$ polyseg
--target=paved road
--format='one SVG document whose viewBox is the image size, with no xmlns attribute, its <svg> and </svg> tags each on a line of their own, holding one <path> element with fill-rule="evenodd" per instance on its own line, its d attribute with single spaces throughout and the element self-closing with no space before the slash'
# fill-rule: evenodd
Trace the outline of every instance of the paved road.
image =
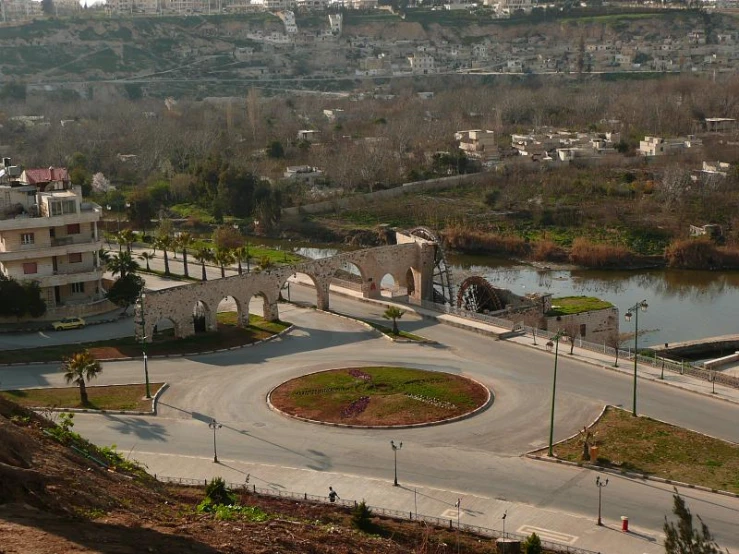
<svg viewBox="0 0 739 554">
<path fill-rule="evenodd" d="M 172 383 L 160 402 L 160 417 L 146 417 L 77 415 L 77 429 L 97 443 L 112 444 L 143 459 L 155 473 L 197 472 L 182 460 L 209 460 L 213 436 L 206 424 L 214 417 L 224 424 L 218 438 L 219 458 L 233 464 L 255 464 L 261 468 L 282 468 L 283 487 L 298 486 L 295 470 L 316 471 L 333 477 L 353 476 L 357 483 L 370 483 L 360 491 L 367 495 L 376 493 L 374 483 L 387 483 L 392 455 L 388 440 L 403 440 L 400 472 L 406 485 L 474 495 L 500 503 L 516 503 L 522 522 L 528 505 L 532 514 L 542 510 L 564 511 L 581 520 L 586 535 L 592 531 L 592 516 L 598 493 L 590 471 L 521 459 L 520 453 L 547 443 L 552 369 L 552 355 L 441 325 L 407 313 L 400 325 L 443 343 L 438 346 L 391 343 L 352 321 L 290 305 L 281 305 L 281 318 L 296 323 L 296 329 L 285 338 L 254 348 L 182 359 L 153 360 L 150 365 L 151 378 Z M 493 407 L 471 420 L 436 427 L 390 431 L 340 429 L 295 422 L 270 411 L 263 400 L 270 389 L 287 378 L 327 367 L 390 363 L 466 374 L 486 384 L 497 394 Z M 631 405 L 630 376 L 598 369 L 563 354 L 560 358 L 554 439 L 567 437 L 592 420 L 606 403 Z M 642 380 L 638 388 L 641 413 L 739 442 L 739 406 Z M 655 542 L 671 503 L 671 488 L 613 476 L 607 492 L 606 518 L 612 522 L 626 514 L 644 539 L 627 549 L 617 546 L 610 552 L 659 552 Z M 723 545 L 736 548 L 739 500 L 695 491 L 686 491 L 692 511 L 702 516 Z M 0 369 L 3 388 L 61 384 L 60 375 L 55 365 Z M 107 363 L 98 384 L 144 380 L 140 361 Z M 383 308 L 332 295 L 332 309 L 380 319 Z M 315 292 L 295 285 L 292 291 L 293 300 L 315 299 Z M 576 545 L 593 544 L 582 536 Z M 385 490 L 387 502 L 396 500 Z"/>
</svg>

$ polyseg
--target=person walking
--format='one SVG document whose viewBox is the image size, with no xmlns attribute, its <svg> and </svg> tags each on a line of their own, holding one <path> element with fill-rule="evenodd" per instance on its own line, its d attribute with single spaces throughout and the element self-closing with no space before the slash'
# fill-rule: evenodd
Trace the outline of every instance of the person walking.
<svg viewBox="0 0 739 554">
<path fill-rule="evenodd" d="M 337 499 L 341 499 L 340 498 L 337 492 L 330 485 L 329 490 L 329 495 L 328 495 L 330 502 L 334 503 Z"/>
</svg>

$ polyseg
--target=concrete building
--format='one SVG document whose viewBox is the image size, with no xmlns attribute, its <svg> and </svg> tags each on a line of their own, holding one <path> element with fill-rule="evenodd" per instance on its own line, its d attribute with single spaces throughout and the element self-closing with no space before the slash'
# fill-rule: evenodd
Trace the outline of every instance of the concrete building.
<svg viewBox="0 0 739 554">
<path fill-rule="evenodd" d="M 459 149 L 463 151 L 467 156 L 486 160 L 499 158 L 499 153 L 495 139 L 495 132 L 487 130 L 474 129 L 455 132 L 455 140 L 459 141 Z"/>
<path fill-rule="evenodd" d="M 83 201 L 80 187 L 71 185 L 66 168 L 27 169 L 22 172 L 6 158 L 0 171 L 0 270 L 6 276 L 21 281 L 38 281 L 47 309 L 47 319 L 71 315 L 84 315 L 98 308 L 92 306 L 105 298 L 102 284 L 103 268 L 98 257 L 102 242 L 98 227 L 102 212 L 101 206 Z M 105 301 L 105 311 L 113 305 Z"/>
<path fill-rule="evenodd" d="M 666 138 L 651 136 L 645 136 L 644 140 L 640 142 L 640 146 L 638 150 L 639 154 L 645 156 L 657 156 L 678 153 L 690 148 L 702 146 L 702 141 L 692 136 L 666 139 Z"/>
<path fill-rule="evenodd" d="M 415 74 L 430 74 L 435 72 L 435 61 L 434 57 L 426 54 L 415 54 L 407 58 L 411 67 L 411 71 Z"/>
</svg>

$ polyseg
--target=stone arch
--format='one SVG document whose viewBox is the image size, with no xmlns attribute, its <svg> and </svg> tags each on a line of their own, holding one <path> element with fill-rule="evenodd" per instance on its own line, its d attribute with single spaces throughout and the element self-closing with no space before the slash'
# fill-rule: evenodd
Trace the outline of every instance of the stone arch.
<svg viewBox="0 0 739 554">
<path fill-rule="evenodd" d="M 380 278 L 380 287 L 384 292 L 392 297 L 403 296 L 407 295 L 407 287 L 406 274 L 401 277 L 394 271 L 392 272 L 387 272 Z"/>
<path fill-rule="evenodd" d="M 218 326 L 223 325 L 234 325 L 242 327 L 248 323 L 248 318 L 244 312 L 241 302 L 237 296 L 230 294 L 220 299 L 216 305 L 216 321 Z"/>
<path fill-rule="evenodd" d="M 215 329 L 215 314 L 206 301 L 199 299 L 193 304 L 192 311 L 192 321 L 193 331 L 196 333 L 207 332 Z"/>
<path fill-rule="evenodd" d="M 245 317 L 252 314 L 268 319 L 268 317 L 271 312 L 271 303 L 267 294 L 262 291 L 257 291 L 250 296 L 247 308 L 247 314 Z"/>
<path fill-rule="evenodd" d="M 307 288 L 314 288 L 316 296 L 315 302 L 310 305 L 324 310 L 328 308 L 328 286 L 323 284 L 319 278 L 311 273 L 304 271 L 307 268 L 297 268 L 291 273 L 286 273 L 280 284 L 279 290 L 285 300 L 293 301 L 292 296 L 289 290 L 289 286 L 300 286 L 302 283 L 308 285 Z"/>
<path fill-rule="evenodd" d="M 367 280 L 365 272 L 361 265 L 350 259 L 344 259 L 335 269 L 331 277 L 331 284 L 344 288 L 364 292 L 367 285 Z"/>
<path fill-rule="evenodd" d="M 414 297 L 416 290 L 416 271 L 410 266 L 406 272 L 406 285 L 407 293 L 409 297 Z"/>
<path fill-rule="evenodd" d="M 146 334 L 147 336 L 147 342 L 153 342 L 160 336 L 165 336 L 172 333 L 174 337 L 178 337 L 180 332 L 180 327 L 176 318 L 174 317 L 162 316 L 147 326 Z"/>
</svg>

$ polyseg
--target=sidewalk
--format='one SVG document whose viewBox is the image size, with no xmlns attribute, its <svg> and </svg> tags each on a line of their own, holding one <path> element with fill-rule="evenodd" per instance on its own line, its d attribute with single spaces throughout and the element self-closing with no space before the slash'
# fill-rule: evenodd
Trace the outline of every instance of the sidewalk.
<svg viewBox="0 0 739 554">
<path fill-rule="evenodd" d="M 150 472 L 161 477 L 206 480 L 219 476 L 229 483 L 245 485 L 248 475 L 248 484 L 258 489 L 271 489 L 275 495 L 306 494 L 325 498 L 331 485 L 344 501 L 364 500 L 378 512 L 378 508 L 401 512 L 407 518 L 414 514 L 441 519 L 440 524 L 457 526 L 456 500 L 461 498 L 460 524 L 481 527 L 503 532 L 503 515 L 506 514 L 505 532 L 529 536 L 534 531 L 542 539 L 566 547 L 613 554 L 657 554 L 663 552 L 660 535 L 651 530 L 640 529 L 631 524 L 629 533 L 621 532 L 621 522 L 604 518 L 602 527 L 597 527 L 594 516 L 589 518 L 535 507 L 525 504 L 414 485 L 401 483 L 397 488 L 393 486 L 392 481 L 341 474 L 260 464 L 245 463 L 221 458 L 217 465 L 209 458 L 133 451 L 132 457 L 145 464 Z"/>
</svg>

